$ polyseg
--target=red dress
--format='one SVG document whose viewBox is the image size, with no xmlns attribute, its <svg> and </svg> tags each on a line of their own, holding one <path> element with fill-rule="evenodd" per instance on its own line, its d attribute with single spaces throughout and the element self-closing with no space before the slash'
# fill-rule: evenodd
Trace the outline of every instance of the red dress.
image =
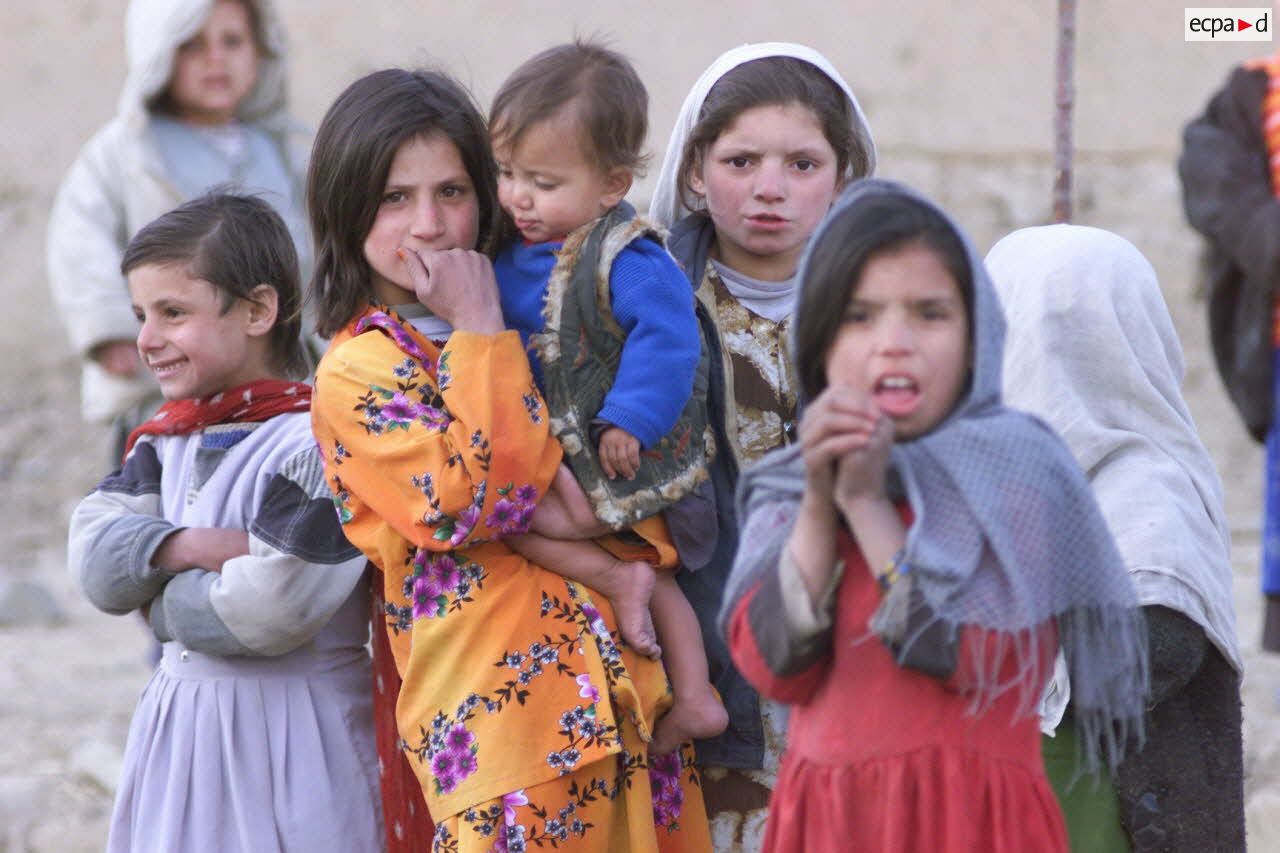
<svg viewBox="0 0 1280 853">
<path fill-rule="evenodd" d="M 763 695 L 792 705 L 788 740 L 771 801 L 764 850 L 803 853 L 862 851 L 902 851 L 1012 853 L 1068 851 L 1061 811 L 1043 770 L 1037 717 L 1019 710 L 1018 690 L 1009 690 L 976 716 L 969 712 L 974 694 L 966 691 L 964 666 L 946 681 L 898 665 L 879 638 L 868 633 L 867 623 L 882 595 L 852 539 L 843 534 L 838 547 L 848 566 L 837 592 L 832 642 L 811 665 L 784 676 L 771 671 L 762 648 L 761 634 L 777 637 L 762 621 L 783 619 L 782 610 L 763 600 L 751 603 L 770 584 L 760 583 L 736 606 L 728 633 L 734 662 Z M 1057 644 L 1049 627 L 1042 647 L 1051 660 Z M 979 635 L 973 631 L 960 637 L 962 645 Z"/>
</svg>

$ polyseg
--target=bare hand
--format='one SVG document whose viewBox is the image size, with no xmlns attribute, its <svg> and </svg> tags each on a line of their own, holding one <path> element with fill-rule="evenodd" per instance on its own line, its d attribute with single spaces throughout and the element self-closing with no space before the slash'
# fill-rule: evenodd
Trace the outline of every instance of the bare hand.
<svg viewBox="0 0 1280 853">
<path fill-rule="evenodd" d="M 450 324 L 454 329 L 484 334 L 493 334 L 505 330 L 496 282 L 490 260 L 484 255 L 471 250 L 459 249 L 414 251 L 401 247 L 399 254 L 407 269 L 419 302 L 430 311 Z"/>
<path fill-rule="evenodd" d="M 892 419 L 882 413 L 878 413 L 878 418 L 872 433 L 864 446 L 843 456 L 836 462 L 833 496 L 836 503 L 847 516 L 851 503 L 864 498 L 883 499 L 885 491 L 885 478 L 893 442 L 894 430 Z"/>
<path fill-rule="evenodd" d="M 113 340 L 99 344 L 91 350 L 90 357 L 111 375 L 126 378 L 132 378 L 138 375 L 142 366 L 136 342 L 127 340 Z"/>
<path fill-rule="evenodd" d="M 639 469 L 641 444 L 638 439 L 622 428 L 614 426 L 605 430 L 600 439 L 598 447 L 598 454 L 601 466 L 607 477 L 614 479 L 620 476 L 627 480 L 634 480 Z"/>
<path fill-rule="evenodd" d="M 833 499 L 835 468 L 837 461 L 869 444 L 879 421 L 884 417 L 867 395 L 848 385 L 830 385 L 805 410 L 799 428 L 799 439 L 806 470 L 807 492 L 828 501 Z"/>
<path fill-rule="evenodd" d="M 184 528 L 168 536 L 153 555 L 152 564 L 162 570 L 175 573 L 197 568 L 220 573 L 225 562 L 236 557 L 248 555 L 249 551 L 248 535 L 246 531 L 232 528 Z"/>
</svg>

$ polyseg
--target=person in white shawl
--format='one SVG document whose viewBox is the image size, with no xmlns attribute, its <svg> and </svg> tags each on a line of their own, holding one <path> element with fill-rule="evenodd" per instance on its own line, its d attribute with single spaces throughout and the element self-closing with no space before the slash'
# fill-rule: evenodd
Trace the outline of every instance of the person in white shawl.
<svg viewBox="0 0 1280 853">
<path fill-rule="evenodd" d="M 310 135 L 287 111 L 286 49 L 284 32 L 272 0 L 131 0 L 124 18 L 128 72 L 114 117 L 90 138 L 67 173 L 55 197 L 46 234 L 47 269 L 54 302 L 82 365 L 81 402 L 85 421 L 117 424 L 111 464 L 118 467 L 124 436 L 160 404 L 159 390 L 148 372 L 140 368 L 134 342 L 138 329 L 119 267 L 126 243 L 140 228 L 168 210 L 220 183 L 262 194 L 284 218 L 298 248 L 305 282 L 311 266 L 302 198 Z M 197 124 L 183 120 L 182 104 L 172 91 L 179 54 L 204 38 L 205 74 L 224 74 L 226 88 L 235 88 L 225 58 L 243 47 L 228 47 L 234 29 L 222 24 L 216 33 L 207 31 L 215 11 L 230 18 L 243 13 L 252 32 L 255 76 L 229 122 Z"/>
<path fill-rule="evenodd" d="M 1244 835 L 1239 677 L 1241 666 L 1232 602 L 1229 545 L 1220 481 L 1182 396 L 1183 354 L 1153 269 L 1137 249 L 1118 235 L 1090 227 L 1056 225 L 1019 230 L 999 241 L 985 259 L 1006 312 L 1008 331 L 1004 360 L 1004 395 L 1008 404 L 1040 416 L 1056 429 L 1084 468 L 1127 567 L 1148 621 L 1151 681 L 1147 744 L 1120 765 L 1115 779 L 1121 820 L 1137 850 L 1244 850 Z M 1068 691 L 1059 689 L 1047 716 L 1060 716 Z"/>
<path fill-rule="evenodd" d="M 650 219 L 671 230 L 668 248 L 684 269 L 695 291 L 711 361 L 708 407 L 718 451 L 710 466 L 717 526 L 713 554 L 676 577 L 699 616 L 713 680 L 730 714 L 730 729 L 719 737 L 696 743 L 717 851 L 757 850 L 785 736 L 785 713 L 773 703 L 763 701 L 733 665 L 714 624 L 739 536 L 732 499 L 739 469 L 774 448 L 795 440 L 796 398 L 787 342 L 797 292 L 795 270 L 805 243 L 843 184 L 874 172 L 876 154 L 869 125 L 850 86 L 824 55 L 804 45 L 777 42 L 740 45 L 718 56 L 691 87 L 672 130 L 649 210 Z M 729 138 L 748 155 L 734 160 L 744 168 L 733 170 L 710 162 L 719 141 Z M 734 214 L 772 214 L 773 225 L 754 234 Z M 681 529 L 671 528 L 683 555 L 692 552 Z"/>
</svg>

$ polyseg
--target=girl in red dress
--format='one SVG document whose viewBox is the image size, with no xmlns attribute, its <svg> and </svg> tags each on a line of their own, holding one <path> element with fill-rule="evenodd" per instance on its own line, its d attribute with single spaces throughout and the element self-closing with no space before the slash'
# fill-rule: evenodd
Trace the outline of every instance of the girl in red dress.
<svg viewBox="0 0 1280 853">
<path fill-rule="evenodd" d="M 766 851 L 1066 851 L 1067 840 L 1056 800 L 1043 772 L 1036 708 L 1060 647 L 1070 676 L 1088 764 L 1115 763 L 1127 740 L 1140 732 L 1147 673 L 1141 618 L 1124 567 L 1078 466 L 1058 437 L 1038 420 L 1002 406 L 999 389 L 1004 323 L 991 283 L 965 238 L 940 210 L 900 184 L 865 179 L 846 190 L 816 232 L 800 268 L 801 290 L 795 323 L 795 363 L 805 406 L 798 445 L 773 453 L 744 475 L 739 498 L 744 534 L 721 616 L 736 663 L 762 693 L 792 705 L 789 740 L 772 800 Z"/>
</svg>

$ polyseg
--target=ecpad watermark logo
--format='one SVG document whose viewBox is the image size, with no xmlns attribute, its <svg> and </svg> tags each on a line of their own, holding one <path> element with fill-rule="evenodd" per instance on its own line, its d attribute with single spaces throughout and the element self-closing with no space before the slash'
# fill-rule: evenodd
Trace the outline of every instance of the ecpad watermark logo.
<svg viewBox="0 0 1280 853">
<path fill-rule="evenodd" d="M 1185 8 L 1184 31 L 1184 41 L 1272 41 L 1273 9 L 1268 7 L 1253 8 Z"/>
</svg>

